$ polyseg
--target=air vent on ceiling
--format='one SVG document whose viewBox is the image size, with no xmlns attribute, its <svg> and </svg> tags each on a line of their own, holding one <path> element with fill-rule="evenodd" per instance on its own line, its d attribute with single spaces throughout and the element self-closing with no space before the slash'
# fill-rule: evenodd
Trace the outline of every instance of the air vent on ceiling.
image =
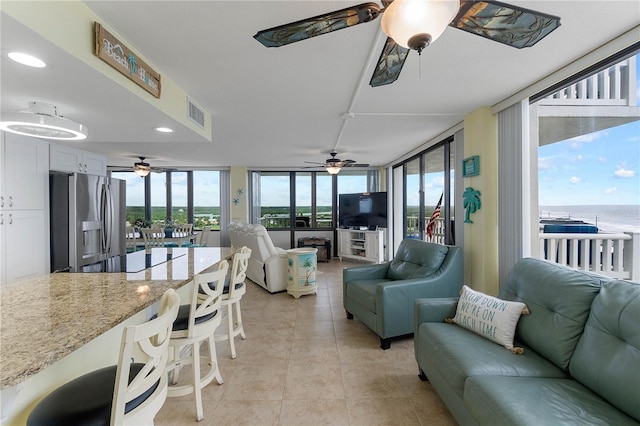
<svg viewBox="0 0 640 426">
<path fill-rule="evenodd" d="M 189 119 L 204 129 L 205 125 L 204 118 L 204 111 L 194 104 L 191 99 L 187 98 L 188 116 Z"/>
</svg>

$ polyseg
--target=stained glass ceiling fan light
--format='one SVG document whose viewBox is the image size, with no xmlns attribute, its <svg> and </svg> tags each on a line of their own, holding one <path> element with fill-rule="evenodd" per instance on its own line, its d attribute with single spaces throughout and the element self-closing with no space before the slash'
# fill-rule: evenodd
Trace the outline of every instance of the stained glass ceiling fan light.
<svg viewBox="0 0 640 426">
<path fill-rule="evenodd" d="M 420 52 L 439 37 L 456 15 L 460 6 L 459 0 L 394 0 L 385 10 L 381 22 L 381 26 L 384 33 L 399 45 Z"/>
</svg>

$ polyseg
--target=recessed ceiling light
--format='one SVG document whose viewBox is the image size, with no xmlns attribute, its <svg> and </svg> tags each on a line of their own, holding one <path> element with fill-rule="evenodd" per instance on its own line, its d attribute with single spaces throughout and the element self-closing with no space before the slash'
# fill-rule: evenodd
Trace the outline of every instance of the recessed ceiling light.
<svg viewBox="0 0 640 426">
<path fill-rule="evenodd" d="M 46 63 L 40 59 L 31 55 L 25 53 L 19 52 L 8 52 L 8 57 L 18 63 L 28 66 L 38 68 L 42 68 L 46 67 Z"/>
<path fill-rule="evenodd" d="M 165 127 L 157 127 L 154 129 L 158 132 L 165 133 L 172 133 L 173 131 L 173 129 Z"/>
</svg>

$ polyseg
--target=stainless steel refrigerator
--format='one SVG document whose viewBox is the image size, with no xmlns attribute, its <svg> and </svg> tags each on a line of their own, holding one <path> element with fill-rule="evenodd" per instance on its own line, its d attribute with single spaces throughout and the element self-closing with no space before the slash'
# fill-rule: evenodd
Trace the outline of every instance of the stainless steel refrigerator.
<svg viewBox="0 0 640 426">
<path fill-rule="evenodd" d="M 83 174 L 67 174 L 51 173 L 50 178 L 50 187 L 51 271 L 69 270 L 73 272 L 80 271 L 82 266 L 92 264 L 112 257 L 126 254 L 125 237 L 126 182 L 122 180 Z"/>
</svg>

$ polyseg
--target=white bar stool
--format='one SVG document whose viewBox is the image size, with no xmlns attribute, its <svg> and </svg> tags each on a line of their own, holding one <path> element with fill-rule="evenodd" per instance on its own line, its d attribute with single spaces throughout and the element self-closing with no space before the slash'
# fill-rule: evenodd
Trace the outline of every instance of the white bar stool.
<svg viewBox="0 0 640 426">
<path fill-rule="evenodd" d="M 181 306 L 174 324 L 169 345 L 172 350 L 173 360 L 167 366 L 170 382 L 168 392 L 168 397 L 175 397 L 195 393 L 197 421 L 204 419 L 203 413 L 202 396 L 201 390 L 215 378 L 219 384 L 224 383 L 218 368 L 214 334 L 222 319 L 221 304 L 222 300 L 221 296 L 225 277 L 228 270 L 228 262 L 224 260 L 219 263 L 219 269 L 214 272 L 197 274 L 194 278 L 193 291 L 190 304 Z M 181 367 L 188 364 L 192 364 L 192 377 L 189 384 L 178 385 L 178 378 Z M 209 353 L 207 358 L 200 355 L 200 344 L 208 340 Z M 211 367 L 207 373 L 201 378 L 201 359 Z"/>
<path fill-rule="evenodd" d="M 52 392 L 39 402 L 29 415 L 27 422 L 28 426 L 45 425 L 99 424 L 122 425 L 153 424 L 153 419 L 164 403 L 167 395 L 168 380 L 165 368 L 168 357 L 168 346 L 172 325 L 178 314 L 180 299 L 175 290 L 169 289 L 162 295 L 158 317 L 140 325 L 124 327 L 118 364 L 85 374 L 63 385 Z"/>
</svg>

